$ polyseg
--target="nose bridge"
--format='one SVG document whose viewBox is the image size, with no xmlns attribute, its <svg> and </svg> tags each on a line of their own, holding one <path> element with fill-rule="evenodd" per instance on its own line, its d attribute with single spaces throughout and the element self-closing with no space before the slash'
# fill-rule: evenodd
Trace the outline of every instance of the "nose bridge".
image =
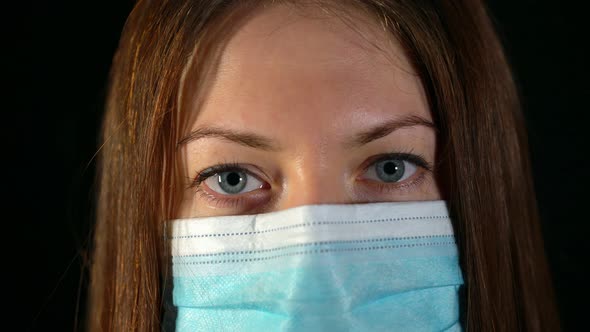
<svg viewBox="0 0 590 332">
<path fill-rule="evenodd" d="M 317 157 L 317 150 L 315 155 L 308 155 L 297 158 L 289 167 L 289 172 L 285 179 L 285 195 L 281 201 L 280 208 L 284 209 L 298 206 L 316 204 L 335 204 L 352 203 L 346 188 L 346 181 L 342 165 L 338 165 L 334 159 Z"/>
</svg>

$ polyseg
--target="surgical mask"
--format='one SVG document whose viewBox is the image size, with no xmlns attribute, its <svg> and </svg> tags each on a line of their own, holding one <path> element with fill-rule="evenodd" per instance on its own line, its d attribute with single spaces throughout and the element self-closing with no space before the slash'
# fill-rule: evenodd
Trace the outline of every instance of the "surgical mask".
<svg viewBox="0 0 590 332">
<path fill-rule="evenodd" d="M 176 308 L 175 329 L 181 331 L 461 331 L 459 320 L 459 289 L 463 282 L 453 230 L 444 201 L 422 201 L 357 204 L 330 204 L 301 206 L 275 212 L 260 214 L 182 219 L 170 221 L 170 243 L 172 251 L 173 303 Z"/>
</svg>

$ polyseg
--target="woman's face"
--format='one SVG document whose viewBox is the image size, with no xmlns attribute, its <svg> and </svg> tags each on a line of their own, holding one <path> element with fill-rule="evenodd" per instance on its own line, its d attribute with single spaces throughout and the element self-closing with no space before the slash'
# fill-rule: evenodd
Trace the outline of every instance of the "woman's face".
<svg viewBox="0 0 590 332">
<path fill-rule="evenodd" d="M 241 214 L 263 213 L 302 205 L 332 203 L 358 203 L 441 199 L 433 173 L 436 138 L 423 86 L 397 42 L 375 24 L 355 13 L 356 31 L 334 15 L 319 15 L 321 10 L 312 8 L 295 10 L 286 6 L 275 6 L 258 12 L 236 31 L 221 54 L 217 70 L 209 79 L 210 88 L 199 107 L 189 110 L 197 113 L 181 148 L 186 184 L 178 218 Z"/>
</svg>

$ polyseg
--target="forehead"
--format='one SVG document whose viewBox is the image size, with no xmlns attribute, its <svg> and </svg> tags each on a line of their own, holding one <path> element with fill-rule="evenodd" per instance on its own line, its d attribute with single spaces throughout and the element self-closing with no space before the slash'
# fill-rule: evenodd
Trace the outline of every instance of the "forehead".
<svg viewBox="0 0 590 332">
<path fill-rule="evenodd" d="M 191 129 L 211 125 L 233 129 L 248 129 L 287 143 L 300 141 L 303 136 L 324 141 L 329 137 L 337 137 L 350 130 L 378 124 L 384 120 L 410 114 L 431 118 L 419 78 L 413 71 L 409 61 L 394 38 L 376 23 L 358 13 L 351 13 L 347 16 L 355 25 L 350 26 L 342 15 L 327 14 L 317 7 L 299 8 L 282 4 L 258 10 L 230 37 L 221 54 L 214 73 L 209 77 L 210 87 L 199 108 Z"/>
</svg>

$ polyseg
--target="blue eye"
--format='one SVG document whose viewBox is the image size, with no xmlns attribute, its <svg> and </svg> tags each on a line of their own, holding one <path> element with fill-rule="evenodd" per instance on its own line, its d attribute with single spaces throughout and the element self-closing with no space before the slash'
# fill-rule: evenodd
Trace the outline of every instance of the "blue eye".
<svg viewBox="0 0 590 332">
<path fill-rule="evenodd" d="M 223 171 L 210 176 L 203 181 L 210 189 L 220 194 L 229 195 L 235 195 L 255 190 L 260 188 L 263 186 L 263 182 L 259 180 L 255 177 L 248 174 L 247 172 L 236 169 L 234 170 Z"/>
<path fill-rule="evenodd" d="M 215 165 L 199 172 L 193 181 L 192 187 L 198 188 L 198 192 L 211 202 L 215 201 L 216 206 L 221 206 L 222 202 L 227 205 L 231 202 L 232 206 L 247 204 L 243 201 L 248 201 L 252 204 L 257 204 L 270 198 L 270 185 L 243 165 L 236 163 Z M 406 180 L 418 172 L 418 167 L 427 171 L 432 171 L 432 167 L 422 156 L 408 153 L 391 153 L 375 156 L 367 161 L 368 166 L 364 166 L 364 172 L 362 178 L 377 182 L 383 187 L 394 188 L 393 184 Z M 240 195 L 254 191 L 251 195 Z M 258 189 L 266 189 L 259 192 Z"/>
<path fill-rule="evenodd" d="M 382 159 L 376 162 L 368 168 L 365 174 L 367 179 L 389 183 L 401 182 L 412 176 L 417 170 L 416 164 L 399 158 L 391 157 L 392 158 Z"/>
</svg>

